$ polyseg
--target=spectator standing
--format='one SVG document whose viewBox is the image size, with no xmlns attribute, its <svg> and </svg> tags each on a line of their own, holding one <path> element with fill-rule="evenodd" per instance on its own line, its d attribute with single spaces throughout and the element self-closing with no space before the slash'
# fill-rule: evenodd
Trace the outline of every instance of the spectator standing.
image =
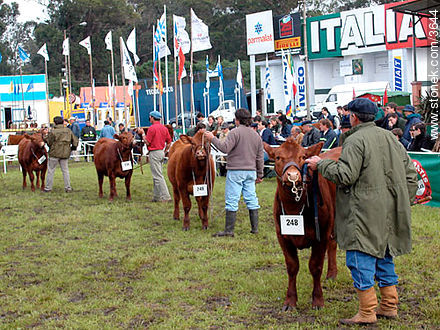
<svg viewBox="0 0 440 330">
<path fill-rule="evenodd" d="M 301 145 L 301 146 L 306 147 L 308 147 L 315 144 L 319 142 L 321 134 L 319 130 L 315 127 L 313 126 L 311 121 L 307 120 L 309 121 L 306 121 L 302 122 L 301 126 L 302 132 L 303 130 L 304 136 Z"/>
<path fill-rule="evenodd" d="M 330 120 L 326 119 L 321 119 L 319 122 L 321 134 L 320 141 L 324 142 L 323 149 L 330 149 L 338 146 L 338 136 L 335 132 L 331 127 L 331 123 Z"/>
<path fill-rule="evenodd" d="M 90 145 L 90 142 L 94 142 L 97 138 L 97 134 L 95 129 L 91 124 L 89 119 L 88 118 L 85 122 L 85 126 L 82 128 L 81 133 L 81 141 L 86 142 L 85 145 L 85 149 L 86 155 L 93 154 L 93 145 Z M 86 157 L 85 160 L 88 161 L 88 157 Z"/>
<path fill-rule="evenodd" d="M 69 120 L 70 124 L 68 126 L 77 139 L 81 138 L 80 137 L 81 132 L 78 122 L 77 122 L 75 117 L 71 116 Z M 80 161 L 78 155 L 79 153 L 80 152 L 75 149 L 76 150 L 72 150 L 71 154 L 76 162 Z"/>
<path fill-rule="evenodd" d="M 221 151 L 227 154 L 227 174 L 225 188 L 225 207 L 226 211 L 225 230 L 212 235 L 217 237 L 228 236 L 233 237 L 237 211 L 241 195 L 243 194 L 243 199 L 249 211 L 251 227 L 251 233 L 257 234 L 258 230 L 258 209 L 260 208 L 254 185 L 262 181 L 263 173 L 263 143 L 258 133 L 248 126 L 251 124 L 251 116 L 248 110 L 242 109 L 238 109 L 235 114 L 235 120 L 236 128 L 230 131 L 225 140 L 221 141 L 217 138 L 213 136 L 212 132 L 206 132 L 205 137 L 217 148 Z"/>
<path fill-rule="evenodd" d="M 171 138 L 168 129 L 160 123 L 162 117 L 159 111 L 151 111 L 149 120 L 153 124 L 149 128 L 145 137 L 146 144 L 149 151 L 149 159 L 153 180 L 154 187 L 153 188 L 153 202 L 170 202 L 171 198 L 162 171 L 162 166 L 166 155 L 171 144 Z"/>
<path fill-rule="evenodd" d="M 119 123 L 118 127 L 119 131 L 119 133 L 127 132 L 127 129 L 126 129 L 124 124 L 123 123 Z"/>
<path fill-rule="evenodd" d="M 111 125 L 109 121 L 105 120 L 107 121 L 104 121 L 104 126 L 101 130 L 100 134 L 100 138 L 108 138 L 113 139 L 113 137 L 116 133 L 114 129 Z"/>
<path fill-rule="evenodd" d="M 63 125 L 63 118 L 57 115 L 54 119 L 54 127 L 48 134 L 43 137 L 49 148 L 48 157 L 49 155 L 47 177 L 44 192 L 50 192 L 53 187 L 53 180 L 54 174 L 57 164 L 59 164 L 63 175 L 64 183 L 64 188 L 67 193 L 72 191 L 68 166 L 68 159 L 70 156 L 71 150 L 75 150 L 78 145 L 78 139 L 71 130 Z"/>
<path fill-rule="evenodd" d="M 395 272 L 393 257 L 408 253 L 411 249 L 411 202 L 414 198 L 417 190 L 417 175 L 411 160 L 402 146 L 392 134 L 377 127 L 373 122 L 377 111 L 376 105 L 369 100 L 360 98 L 350 102 L 348 106 L 351 113 L 351 123 L 353 127 L 346 135 L 342 147 L 342 152 L 338 161 L 318 157 L 314 156 L 306 161 L 312 170 L 317 169 L 324 177 L 337 185 L 336 198 L 336 215 L 335 219 L 336 237 L 340 248 L 346 251 L 346 263 L 350 271 L 359 299 L 359 311 L 353 318 L 340 320 L 341 324 L 372 324 L 377 322 L 377 317 L 395 318 L 397 314 L 398 295 L 396 288 L 398 278 Z M 376 310 L 378 303 L 374 286 L 376 279 L 378 283 L 381 297 L 380 307 Z M 374 187 L 374 193 L 370 190 Z"/>
<path fill-rule="evenodd" d="M 412 127 L 416 124 L 420 122 L 422 122 L 420 114 L 415 113 L 415 109 L 413 106 L 408 104 L 404 107 L 403 111 L 405 118 L 406 116 L 407 121 L 403 130 L 403 133 L 402 142 L 407 149 L 409 145 L 409 144 L 411 140 L 410 128 Z"/>
</svg>

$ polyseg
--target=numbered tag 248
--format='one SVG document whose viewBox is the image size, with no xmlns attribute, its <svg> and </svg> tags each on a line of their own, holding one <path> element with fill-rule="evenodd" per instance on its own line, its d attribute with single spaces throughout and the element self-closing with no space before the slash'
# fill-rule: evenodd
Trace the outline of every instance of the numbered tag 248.
<svg viewBox="0 0 440 330">
<path fill-rule="evenodd" d="M 208 196 L 208 191 L 207 184 L 202 184 L 198 185 L 193 185 L 193 193 L 194 197 L 207 196 Z"/>
<path fill-rule="evenodd" d="M 304 229 L 304 220 L 302 215 L 280 215 L 281 234 L 284 235 L 303 235 L 305 234 Z"/>
</svg>

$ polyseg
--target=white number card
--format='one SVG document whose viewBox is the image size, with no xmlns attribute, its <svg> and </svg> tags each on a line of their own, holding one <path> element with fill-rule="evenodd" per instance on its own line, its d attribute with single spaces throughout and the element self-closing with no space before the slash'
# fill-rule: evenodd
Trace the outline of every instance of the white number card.
<svg viewBox="0 0 440 330">
<path fill-rule="evenodd" d="M 38 159 L 38 163 L 41 165 L 46 159 L 46 156 L 44 155 L 43 155 Z"/>
<path fill-rule="evenodd" d="M 208 195 L 208 191 L 207 184 L 202 184 L 200 185 L 194 185 L 193 188 L 193 193 L 194 197 L 206 196 Z"/>
<path fill-rule="evenodd" d="M 280 215 L 281 233 L 283 235 L 304 235 L 304 220 L 302 215 Z"/>
<path fill-rule="evenodd" d="M 122 171 L 127 171 L 132 169 L 132 165 L 131 161 L 124 161 L 126 162 L 121 162 Z"/>
</svg>

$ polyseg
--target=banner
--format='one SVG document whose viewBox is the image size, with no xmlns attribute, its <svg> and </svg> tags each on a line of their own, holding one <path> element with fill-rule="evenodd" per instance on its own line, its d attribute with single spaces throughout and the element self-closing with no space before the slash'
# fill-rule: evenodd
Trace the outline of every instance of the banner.
<svg viewBox="0 0 440 330">
<path fill-rule="evenodd" d="M 111 52 L 112 48 L 112 31 L 109 31 L 105 37 L 106 50 L 110 50 Z"/>
<path fill-rule="evenodd" d="M 274 52 L 274 36 L 273 27 L 272 10 L 246 15 L 247 48 L 247 54 L 252 55 L 268 53 Z"/>
<path fill-rule="evenodd" d="M 177 40 L 178 46 L 179 44 L 182 49 L 184 55 L 185 54 L 189 53 L 191 46 L 191 42 L 188 34 L 186 30 L 185 31 L 186 25 L 186 21 L 184 17 L 173 15 L 174 29 L 174 33 Z M 177 50 L 178 50 L 176 46 L 175 47 L 175 55 L 176 57 L 178 53 Z"/>
<path fill-rule="evenodd" d="M 301 17 L 299 13 L 286 14 L 288 15 L 275 16 L 273 19 L 273 23 L 275 47 L 275 51 L 283 49 L 288 50 L 293 54 L 299 54 L 302 49 L 302 40 Z"/>
<path fill-rule="evenodd" d="M 127 40 L 127 47 L 129 51 L 133 54 L 135 64 L 137 64 L 140 60 L 138 56 L 137 57 L 136 44 L 136 28 L 133 28 Z"/>
<path fill-rule="evenodd" d="M 417 194 L 417 200 L 425 197 L 429 194 L 429 190 L 431 190 L 432 196 L 432 200 L 425 205 L 436 207 L 440 207 L 440 153 L 434 153 L 409 152 L 409 156 L 414 160 L 416 160 L 415 165 L 416 169 L 418 173 L 419 181 L 419 188 Z"/>
<path fill-rule="evenodd" d="M 133 65 L 128 51 L 122 38 L 123 37 L 120 37 L 121 47 L 122 47 L 123 59 L 123 63 L 125 79 L 127 79 L 133 81 L 137 83 L 138 81 L 135 69 Z"/>
<path fill-rule="evenodd" d="M 83 40 L 79 42 L 79 46 L 80 45 L 87 49 L 88 56 L 89 55 L 91 55 L 91 43 L 90 36 L 89 36 Z"/>
<path fill-rule="evenodd" d="M 47 46 L 46 43 L 38 50 L 37 54 L 38 54 L 44 57 L 45 61 L 49 61 L 49 55 L 47 50 Z"/>
<path fill-rule="evenodd" d="M 191 33 L 192 51 L 194 52 L 206 50 L 211 49 L 212 47 L 209 36 L 209 29 L 207 25 L 200 19 L 196 15 L 192 8 L 191 11 Z"/>
</svg>

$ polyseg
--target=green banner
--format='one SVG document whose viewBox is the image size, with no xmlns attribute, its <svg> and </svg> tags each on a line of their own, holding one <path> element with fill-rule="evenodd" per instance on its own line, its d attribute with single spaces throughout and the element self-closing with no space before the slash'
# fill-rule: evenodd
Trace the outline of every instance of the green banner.
<svg viewBox="0 0 440 330">
<path fill-rule="evenodd" d="M 409 155 L 412 159 L 418 161 L 422 168 L 417 168 L 418 164 L 416 161 L 415 165 L 417 170 L 419 174 L 419 188 L 418 195 L 424 194 L 429 188 L 432 192 L 432 200 L 425 205 L 436 207 L 440 207 L 440 153 L 434 153 L 410 152 Z"/>
</svg>

